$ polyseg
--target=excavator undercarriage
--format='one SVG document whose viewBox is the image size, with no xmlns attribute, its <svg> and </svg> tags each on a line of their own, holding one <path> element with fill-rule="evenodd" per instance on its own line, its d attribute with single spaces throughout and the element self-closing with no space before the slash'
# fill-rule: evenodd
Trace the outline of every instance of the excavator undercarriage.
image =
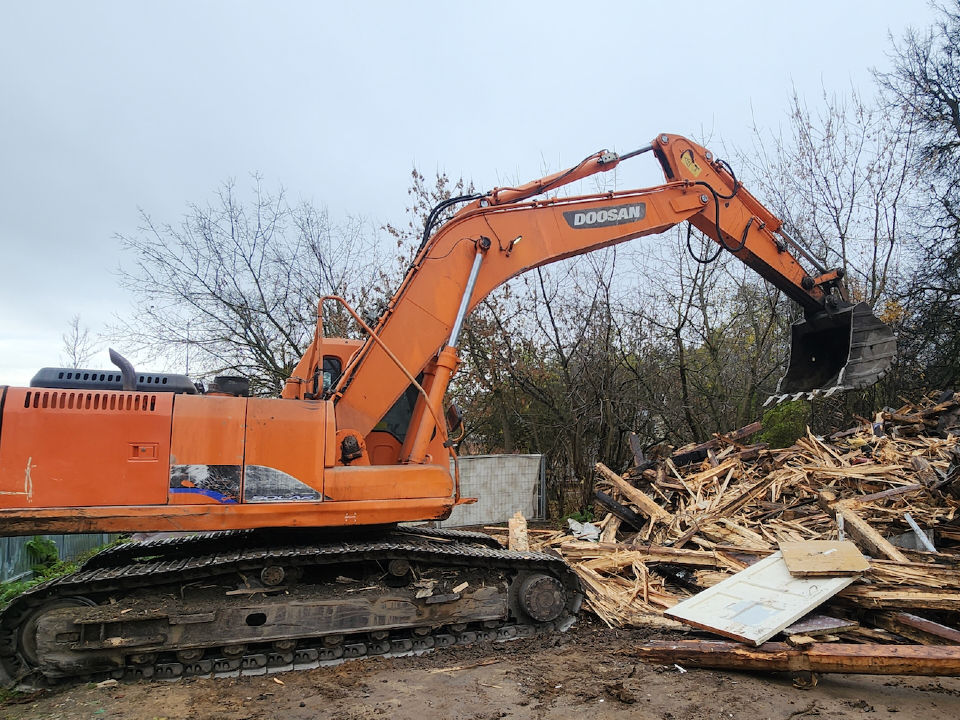
<svg viewBox="0 0 960 720">
<path fill-rule="evenodd" d="M 117 546 L 94 557 L 77 573 L 40 585 L 13 601 L 0 618 L 0 663 L 10 679 L 103 676 L 128 679 L 247 674 L 313 667 L 320 663 L 370 655 L 401 654 L 460 644 L 509 639 L 569 628 L 579 608 L 581 596 L 577 577 L 561 559 L 546 554 L 506 552 L 489 535 L 399 526 L 386 533 L 361 532 L 333 541 L 329 535 L 266 531 L 240 531 Z"/>
</svg>

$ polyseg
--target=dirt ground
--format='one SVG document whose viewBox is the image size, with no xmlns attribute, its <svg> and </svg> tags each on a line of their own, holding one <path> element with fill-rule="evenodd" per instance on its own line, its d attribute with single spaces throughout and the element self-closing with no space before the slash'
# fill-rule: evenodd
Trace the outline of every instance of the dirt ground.
<svg viewBox="0 0 960 720">
<path fill-rule="evenodd" d="M 359 720 L 371 718 L 426 719 L 549 718 L 587 720 L 628 717 L 662 720 L 699 720 L 729 718 L 789 720 L 814 717 L 921 718 L 925 720 L 960 719 L 960 678 L 921 678 L 837 675 L 822 676 L 814 689 L 796 689 L 790 675 L 699 670 L 647 665 L 632 658 L 632 650 L 648 638 L 671 637 L 658 633 L 606 629 L 585 618 L 565 635 L 455 648 L 413 657 L 364 659 L 312 670 L 252 677 L 128 683 L 101 689 L 92 684 L 66 685 L 33 697 L 13 698 L 0 708 L 0 717 L 11 720 L 98 718 L 141 720 L 227 720 L 333 718 Z"/>
</svg>

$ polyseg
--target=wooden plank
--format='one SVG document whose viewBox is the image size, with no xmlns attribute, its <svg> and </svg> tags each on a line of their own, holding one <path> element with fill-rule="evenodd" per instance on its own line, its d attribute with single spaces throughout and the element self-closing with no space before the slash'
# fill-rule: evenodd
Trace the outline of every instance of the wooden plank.
<svg viewBox="0 0 960 720">
<path fill-rule="evenodd" d="M 696 449 L 695 448 L 673 454 L 671 457 L 675 465 L 682 467 L 683 466 L 701 462 L 707 458 L 707 448 Z M 719 445 L 719 440 L 708 441 L 715 446 Z"/>
<path fill-rule="evenodd" d="M 747 504 L 763 493 L 778 479 L 776 473 L 770 473 L 768 476 L 762 479 L 741 495 L 732 499 L 711 514 L 712 518 L 717 519 L 728 516 L 739 511 Z"/>
<path fill-rule="evenodd" d="M 597 490 L 595 494 L 596 500 L 605 508 L 619 519 L 627 523 L 638 531 L 642 530 L 644 523 L 644 518 L 616 501 L 612 497 L 601 491 Z"/>
<path fill-rule="evenodd" d="M 862 548 L 875 557 L 885 557 L 891 560 L 905 563 L 909 562 L 908 558 L 899 551 L 876 531 L 851 508 L 845 502 L 838 502 L 834 493 L 827 491 L 820 491 L 818 501 L 818 505 L 828 513 L 839 512 L 843 517 L 845 533 L 849 534 Z"/>
<path fill-rule="evenodd" d="M 843 633 L 844 637 L 855 642 L 864 643 L 899 644 L 904 644 L 907 639 L 893 633 L 880 629 L 874 629 L 863 627 L 859 627 L 847 631 Z"/>
<path fill-rule="evenodd" d="M 854 581 L 855 577 L 799 578 L 790 575 L 781 553 L 777 552 L 723 581 L 667 610 L 664 615 L 699 628 L 755 645 L 761 644 L 820 605 Z"/>
<path fill-rule="evenodd" d="M 952 407 L 957 404 L 956 393 L 953 398 L 948 399 L 932 407 L 920 411 L 920 415 L 925 418 L 942 412 Z"/>
<path fill-rule="evenodd" d="M 707 458 L 707 450 L 720 446 L 721 439 L 730 442 L 735 442 L 754 434 L 762 429 L 762 423 L 758 421 L 725 435 L 716 437 L 698 445 L 675 452 L 671 457 L 676 465 L 682 465 L 701 461 Z"/>
<path fill-rule="evenodd" d="M 717 552 L 727 552 L 742 555 L 755 556 L 758 558 L 767 557 L 777 551 L 770 549 L 757 549 L 723 544 L 719 544 L 713 549 Z"/>
<path fill-rule="evenodd" d="M 716 557 L 715 553 L 692 550 L 683 550 L 657 545 L 648 545 L 621 543 L 594 543 L 569 540 L 560 545 L 561 553 L 569 560 L 579 560 L 599 557 L 625 551 L 636 552 L 647 563 L 663 562 L 680 565 L 709 568 L 723 567 L 724 563 Z"/>
<path fill-rule="evenodd" d="M 527 531 L 527 522 L 521 512 L 517 511 L 508 521 L 508 550 L 513 551 L 524 552 L 529 551 L 529 541 Z"/>
<path fill-rule="evenodd" d="M 870 430 L 870 425 L 859 425 L 852 428 L 834 433 L 828 437 L 832 440 L 838 440 L 852 435 L 856 435 L 857 433 Z"/>
<path fill-rule="evenodd" d="M 734 458 L 727 458 L 724 462 L 709 468 L 701 472 L 690 475 L 683 479 L 687 487 L 696 487 L 707 481 L 718 478 L 737 466 L 740 462 Z"/>
<path fill-rule="evenodd" d="M 919 484 L 912 484 L 862 496 L 858 496 L 844 502 L 850 505 L 855 506 L 863 505 L 877 500 L 905 494 L 923 489 L 923 486 Z"/>
<path fill-rule="evenodd" d="M 888 609 L 942 610 L 956 611 L 960 604 L 960 590 L 933 590 L 925 588 L 902 587 L 894 589 L 863 585 L 845 588 L 836 596 L 844 602 L 860 607 L 877 610 Z"/>
<path fill-rule="evenodd" d="M 779 548 L 790 573 L 797 577 L 810 577 L 860 574 L 870 569 L 870 563 L 852 542 L 810 540 L 801 542 L 780 542 Z"/>
<path fill-rule="evenodd" d="M 785 635 L 800 635 L 815 636 L 831 634 L 856 628 L 860 625 L 854 620 L 841 619 L 821 614 L 817 614 L 808 616 L 782 630 Z"/>
<path fill-rule="evenodd" d="M 648 496 L 632 486 L 617 475 L 602 463 L 596 463 L 596 469 L 604 479 L 611 484 L 630 502 L 636 505 L 641 513 L 655 522 L 669 520 L 670 514 L 658 505 Z"/>
<path fill-rule="evenodd" d="M 766 443 L 759 444 L 748 447 L 741 451 L 732 454 L 727 457 L 744 461 L 757 459 L 759 456 L 761 451 L 769 449 L 769 445 Z"/>
<path fill-rule="evenodd" d="M 960 631 L 909 613 L 884 611 L 866 614 L 866 619 L 869 623 L 898 634 L 925 645 L 960 645 Z"/>
<path fill-rule="evenodd" d="M 922 457 L 918 456 L 911 456 L 909 461 L 912 468 L 920 479 L 922 484 L 928 486 L 932 485 L 938 481 L 939 477 L 932 467 L 929 461 Z"/>
<path fill-rule="evenodd" d="M 897 563 L 887 560 L 872 560 L 869 577 L 876 582 L 883 584 L 888 584 L 892 583 L 910 586 L 924 586 L 942 589 L 960 589 L 960 569 L 955 565 L 950 565 L 941 563 L 947 557 L 942 554 L 936 557 L 940 563 Z"/>
<path fill-rule="evenodd" d="M 608 520 L 599 538 L 600 542 L 611 543 L 615 543 L 617 534 L 621 523 L 621 518 L 613 514 L 608 514 Z"/>
<path fill-rule="evenodd" d="M 722 567 L 724 563 L 718 560 L 715 553 L 695 550 L 687 550 L 655 545 L 646 546 L 638 545 L 632 547 L 642 553 L 646 562 L 668 562 L 673 564 L 704 567 Z"/>
<path fill-rule="evenodd" d="M 631 653 L 639 659 L 660 664 L 680 664 L 685 667 L 716 668 L 778 672 L 791 671 L 809 671 L 821 673 L 836 673 L 960 677 L 960 648 L 940 646 L 862 644 L 838 644 L 818 643 L 807 649 L 795 649 L 784 643 L 767 643 L 756 649 L 738 643 L 720 642 L 681 641 L 677 642 L 647 641 Z"/>
</svg>

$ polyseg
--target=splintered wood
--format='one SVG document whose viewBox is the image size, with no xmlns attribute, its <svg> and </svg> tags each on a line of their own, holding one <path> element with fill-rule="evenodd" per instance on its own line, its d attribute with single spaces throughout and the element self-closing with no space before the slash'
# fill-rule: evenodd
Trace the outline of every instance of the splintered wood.
<svg viewBox="0 0 960 720">
<path fill-rule="evenodd" d="M 797 576 L 859 576 L 821 609 L 833 617 L 843 642 L 915 642 L 910 637 L 936 638 L 928 642 L 957 643 L 956 614 L 944 614 L 960 607 L 960 454 L 960 394 L 939 394 L 893 411 L 878 413 L 875 420 L 825 438 L 809 433 L 790 448 L 773 450 L 762 444 L 747 444 L 749 437 L 761 429 L 759 423 L 660 458 L 646 459 L 636 452 L 636 464 L 622 474 L 597 464 L 597 507 L 604 517 L 600 542 L 581 542 L 562 532 L 531 536 L 531 550 L 556 550 L 572 565 L 584 585 L 587 607 L 610 626 L 680 627 L 662 615 L 666 610 L 782 549 L 789 564 L 797 563 Z M 924 530 L 933 529 L 937 553 L 908 549 L 925 546 L 900 541 L 913 532 L 906 514 Z"/>
<path fill-rule="evenodd" d="M 514 551 L 527 552 L 530 548 L 526 520 L 519 510 L 508 521 L 509 538 L 508 543 L 509 550 Z"/>
</svg>

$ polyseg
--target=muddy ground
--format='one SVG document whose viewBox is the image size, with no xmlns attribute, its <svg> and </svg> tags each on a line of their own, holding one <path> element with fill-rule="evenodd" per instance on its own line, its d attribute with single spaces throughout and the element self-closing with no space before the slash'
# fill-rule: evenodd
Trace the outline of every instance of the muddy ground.
<svg viewBox="0 0 960 720">
<path fill-rule="evenodd" d="M 944 720 L 960 718 L 960 678 L 922 678 L 833 675 L 821 676 L 816 688 L 796 689 L 791 675 L 699 670 L 647 665 L 632 658 L 632 650 L 647 639 L 680 636 L 640 631 L 610 630 L 585 619 L 563 636 L 454 648 L 416 657 L 364 659 L 307 671 L 231 679 L 190 679 L 173 682 L 135 682 L 102 689 L 91 684 L 67 685 L 30 697 L 12 698 L 0 707 L 0 717 L 10 720 L 104 718 L 139 720 L 227 720 L 331 718 L 351 719 L 388 718 L 423 720 L 430 718 L 485 720 L 495 718 L 547 718 L 589 720 L 629 717 L 663 720 L 690 720 L 730 718 L 789 720 L 816 717 L 913 718 Z"/>
</svg>

